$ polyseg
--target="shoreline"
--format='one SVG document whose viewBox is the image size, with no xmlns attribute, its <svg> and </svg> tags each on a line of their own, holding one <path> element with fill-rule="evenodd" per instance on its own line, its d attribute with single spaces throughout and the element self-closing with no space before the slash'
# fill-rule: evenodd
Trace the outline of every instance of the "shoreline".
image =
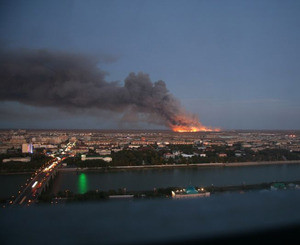
<svg viewBox="0 0 300 245">
<path fill-rule="evenodd" d="M 113 171 L 136 170 L 162 169 L 188 168 L 192 168 L 219 167 L 237 167 L 254 166 L 275 165 L 296 164 L 300 164 L 300 160 L 288 160 L 286 161 L 272 161 L 250 162 L 242 162 L 220 163 L 207 163 L 185 164 L 177 164 L 155 165 L 132 166 L 118 166 L 103 168 L 104 167 L 86 168 L 82 168 L 70 167 L 72 168 L 64 167 L 58 168 L 58 171 L 65 172 L 74 172 L 78 171 L 82 172 L 87 171 L 107 171 L 105 172 Z M 36 171 L 34 170 L 30 171 L 22 172 L 0 172 L 0 175 L 28 174 L 32 174 Z"/>
<path fill-rule="evenodd" d="M 118 166 L 103 168 L 104 167 L 86 168 L 75 168 L 77 167 L 69 168 L 59 168 L 58 171 L 65 172 L 74 172 L 78 171 L 82 172 L 87 171 L 108 171 L 106 172 L 112 171 L 135 170 L 139 170 L 146 169 L 144 170 L 153 169 L 165 169 L 186 168 L 190 168 L 197 167 L 195 168 L 208 167 L 235 167 L 254 166 L 275 165 L 296 164 L 300 164 L 300 160 L 288 160 L 286 161 L 272 161 L 250 162 L 242 162 L 220 163 L 208 163 L 186 164 L 175 164 L 159 165 L 155 165 L 133 166 Z"/>
</svg>

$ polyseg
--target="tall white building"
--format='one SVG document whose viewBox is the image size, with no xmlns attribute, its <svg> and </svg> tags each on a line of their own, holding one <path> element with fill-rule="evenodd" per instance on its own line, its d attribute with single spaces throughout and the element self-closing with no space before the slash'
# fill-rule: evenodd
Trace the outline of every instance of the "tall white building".
<svg viewBox="0 0 300 245">
<path fill-rule="evenodd" d="M 27 144 L 22 144 L 22 153 L 33 153 L 33 146 L 34 145 L 30 144 L 25 143 Z"/>
</svg>

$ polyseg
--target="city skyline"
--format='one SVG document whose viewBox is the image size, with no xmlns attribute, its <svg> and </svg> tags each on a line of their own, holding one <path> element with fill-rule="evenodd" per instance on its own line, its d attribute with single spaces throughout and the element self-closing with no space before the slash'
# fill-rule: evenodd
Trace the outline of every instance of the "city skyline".
<svg viewBox="0 0 300 245">
<path fill-rule="evenodd" d="M 225 129 L 300 129 L 299 70 L 300 61 L 299 42 L 300 32 L 298 26 L 300 22 L 299 12 L 300 4 L 296 1 L 257 1 L 249 2 L 231 1 L 221 2 L 191 1 L 187 2 L 177 1 L 105 1 L 101 2 L 93 1 L 88 4 L 80 1 L 53 1 L 46 3 L 35 1 L 24 2 L 20 1 L 5 2 L 1 3 L 0 31 L 2 51 L 13 50 L 41 50 L 79 54 L 97 57 L 98 68 L 106 73 L 106 81 L 118 81 L 121 86 L 130 72 L 143 72 L 149 75 L 152 81 L 164 80 L 167 88 L 181 103 L 187 110 L 197 115 L 205 126 L 219 127 Z M 25 104 L 21 101 L 1 99 L 0 106 L 1 119 L 0 128 L 45 128 L 112 129 L 119 128 L 164 129 L 164 126 L 142 122 L 121 121 L 125 114 L 90 108 L 74 112 L 49 106 L 35 106 L 35 104 Z"/>
</svg>

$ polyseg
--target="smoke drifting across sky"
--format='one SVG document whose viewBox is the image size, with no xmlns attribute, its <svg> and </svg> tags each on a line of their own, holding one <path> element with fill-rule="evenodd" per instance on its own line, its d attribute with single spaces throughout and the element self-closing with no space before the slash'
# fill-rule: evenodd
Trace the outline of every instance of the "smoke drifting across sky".
<svg viewBox="0 0 300 245">
<path fill-rule="evenodd" d="M 118 82 L 109 82 L 105 80 L 106 73 L 98 68 L 99 59 L 94 56 L 45 50 L 16 50 L 12 51 L 1 51 L 0 62 L 0 75 L 1 79 L 0 88 L 0 101 L 16 101 L 25 104 L 41 107 L 54 107 L 69 111 L 84 110 L 94 108 L 98 109 L 124 113 L 124 120 L 131 121 L 136 121 L 141 120 L 171 127 L 175 125 L 184 125 L 198 123 L 196 116 L 186 112 L 177 99 L 167 90 L 165 82 L 160 80 L 153 83 L 147 74 L 143 73 L 130 73 L 122 85 Z"/>
</svg>

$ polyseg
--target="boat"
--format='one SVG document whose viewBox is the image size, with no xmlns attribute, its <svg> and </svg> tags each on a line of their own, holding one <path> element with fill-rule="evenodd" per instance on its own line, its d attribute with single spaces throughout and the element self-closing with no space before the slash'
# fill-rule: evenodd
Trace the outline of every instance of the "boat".
<svg viewBox="0 0 300 245">
<path fill-rule="evenodd" d="M 192 186 L 190 186 L 185 189 L 175 190 L 177 191 L 172 191 L 172 198 L 176 199 L 189 198 L 205 197 L 209 197 L 210 196 L 210 192 L 204 191 L 206 190 L 203 188 L 198 189 L 197 191 L 196 188 Z"/>
</svg>

